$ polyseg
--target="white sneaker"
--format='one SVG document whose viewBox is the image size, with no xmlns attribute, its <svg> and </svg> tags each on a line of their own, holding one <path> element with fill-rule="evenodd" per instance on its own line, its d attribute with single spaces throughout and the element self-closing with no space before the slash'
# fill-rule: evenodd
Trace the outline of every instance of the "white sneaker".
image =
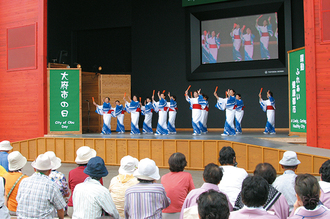
<svg viewBox="0 0 330 219">
<path fill-rule="evenodd" d="M 161 134 L 156 133 L 153 135 L 159 135 Z"/>
<path fill-rule="evenodd" d="M 276 132 L 272 132 L 269 134 L 274 135 L 276 134 Z"/>
<path fill-rule="evenodd" d="M 228 136 L 228 134 L 222 133 L 221 136 Z"/>
<path fill-rule="evenodd" d="M 196 133 L 191 134 L 195 136 L 198 134 Z"/>
<path fill-rule="evenodd" d="M 267 132 L 263 132 L 263 134 L 270 134 Z"/>
</svg>

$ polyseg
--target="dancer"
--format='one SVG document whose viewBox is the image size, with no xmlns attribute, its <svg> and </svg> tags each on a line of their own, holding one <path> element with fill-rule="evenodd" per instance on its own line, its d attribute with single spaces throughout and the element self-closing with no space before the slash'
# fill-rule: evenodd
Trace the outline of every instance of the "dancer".
<svg viewBox="0 0 330 219">
<path fill-rule="evenodd" d="M 212 31 L 211 36 L 212 37 L 207 38 L 206 42 L 209 49 L 209 63 L 215 63 L 217 62 L 218 50 L 220 47 L 220 43 L 219 32 L 216 37 L 215 32 L 216 31 Z"/>
<path fill-rule="evenodd" d="M 207 129 L 207 123 L 209 108 L 208 98 L 209 98 L 206 94 L 202 94 L 204 100 L 205 101 L 201 103 L 202 110 L 201 113 L 201 124 L 202 124 L 201 128 L 201 132 L 204 134 L 206 134 L 208 132 Z"/>
<path fill-rule="evenodd" d="M 200 103 L 204 101 L 202 95 L 200 95 L 201 88 L 200 90 L 194 91 L 194 98 L 190 98 L 188 95 L 188 91 L 190 87 L 190 85 L 187 90 L 185 92 L 185 97 L 188 103 L 190 103 L 190 106 L 192 110 L 192 121 L 193 131 L 193 135 L 200 135 L 201 133 L 201 126 L 202 128 L 201 119 L 201 107 Z"/>
<path fill-rule="evenodd" d="M 249 28 L 246 29 L 246 34 L 243 34 L 243 28 L 246 26 L 244 25 L 242 29 L 242 37 L 244 48 L 244 57 L 245 61 L 253 60 L 253 56 L 254 48 L 253 44 L 255 36 L 256 35 L 252 34 L 251 29 Z"/>
<path fill-rule="evenodd" d="M 153 105 L 155 112 L 158 112 L 158 122 L 155 135 L 168 135 L 167 122 L 167 116 L 168 106 L 165 97 L 164 90 L 161 94 L 159 90 L 158 93 L 159 101 L 157 102 L 154 101 L 154 94 L 152 97 Z"/>
<path fill-rule="evenodd" d="M 236 94 L 236 104 L 234 108 L 235 110 L 235 120 L 236 130 L 236 134 L 242 134 L 241 123 L 242 119 L 244 115 L 244 109 L 245 107 L 240 94 Z"/>
<path fill-rule="evenodd" d="M 235 112 L 234 107 L 236 102 L 236 98 L 233 96 L 235 95 L 235 91 L 232 89 L 228 89 L 227 93 L 228 97 L 224 98 L 220 98 L 217 94 L 217 88 L 214 93 L 214 95 L 217 99 L 217 101 L 216 108 L 217 108 L 223 111 L 226 110 L 226 121 L 224 127 L 224 133 L 220 135 L 224 136 L 235 135 L 236 135 L 234 123 Z"/>
<path fill-rule="evenodd" d="M 106 97 L 102 105 L 97 105 L 94 100 L 94 97 L 93 99 L 93 103 L 96 107 L 96 111 L 95 112 L 103 116 L 103 125 L 101 134 L 111 134 L 111 114 L 112 110 L 111 109 L 110 98 L 108 97 Z"/>
<path fill-rule="evenodd" d="M 136 134 L 140 134 L 139 126 L 139 122 L 140 112 L 141 111 L 140 107 L 141 103 L 138 100 L 136 95 L 134 95 L 132 101 L 129 97 L 129 101 L 131 102 L 126 101 L 126 97 L 123 98 L 126 103 L 125 105 L 127 113 L 131 113 L 131 133 L 129 134 L 133 135 Z"/>
<path fill-rule="evenodd" d="M 259 19 L 264 15 L 262 15 L 256 19 L 256 28 L 259 32 L 260 38 L 260 42 L 261 58 L 264 59 L 270 59 L 270 56 L 268 48 L 269 42 L 269 36 L 273 36 L 272 26 L 270 22 L 271 18 L 270 16 L 268 19 L 268 21 L 266 20 L 263 21 L 263 26 L 259 26 L 258 23 Z"/>
<path fill-rule="evenodd" d="M 142 106 L 142 110 L 141 114 L 145 116 L 143 124 L 143 133 L 146 134 L 153 134 L 152 125 L 152 118 L 154 109 L 152 104 L 151 99 L 150 97 L 147 97 L 144 103 L 144 106 Z"/>
<path fill-rule="evenodd" d="M 233 48 L 233 60 L 236 61 L 241 61 L 242 59 L 242 57 L 239 50 L 240 50 L 241 42 L 241 32 L 240 25 L 235 23 L 234 24 L 233 28 L 230 34 L 231 38 L 232 36 Z"/>
<path fill-rule="evenodd" d="M 177 107 L 176 96 L 170 94 L 170 92 L 168 92 L 168 95 L 170 99 L 170 102 L 168 103 L 169 107 L 168 128 L 168 133 L 171 134 L 176 134 L 176 130 L 175 125 L 176 116 L 178 108 Z"/>
<path fill-rule="evenodd" d="M 209 36 L 206 30 L 204 30 L 202 37 L 202 61 L 203 65 L 205 63 L 210 63 L 210 57 L 209 59 L 210 54 L 209 49 L 207 44 L 207 40 Z"/>
<path fill-rule="evenodd" d="M 273 93 L 269 90 L 267 92 L 267 100 L 263 100 L 261 96 L 262 90 L 261 90 L 259 94 L 259 102 L 261 107 L 264 112 L 267 112 L 267 123 L 265 129 L 264 134 L 276 134 L 275 129 L 275 101 L 273 97 Z"/>
<path fill-rule="evenodd" d="M 116 130 L 118 133 L 119 134 L 125 133 L 124 120 L 124 113 L 126 112 L 123 106 L 120 102 L 121 101 L 117 100 L 115 102 L 116 107 L 114 108 L 113 109 L 112 115 L 113 117 L 117 117 L 117 125 Z"/>
</svg>

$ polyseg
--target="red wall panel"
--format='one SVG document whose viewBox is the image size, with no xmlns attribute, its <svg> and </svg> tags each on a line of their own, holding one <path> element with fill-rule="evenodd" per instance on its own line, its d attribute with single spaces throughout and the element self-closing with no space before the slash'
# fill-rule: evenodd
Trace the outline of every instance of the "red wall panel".
<svg viewBox="0 0 330 219">
<path fill-rule="evenodd" d="M 47 10 L 46 0 L 22 0 L 14 1 L 0 0 L 0 12 L 1 16 L 0 23 L 0 110 L 0 140 L 6 139 L 12 141 L 20 140 L 42 136 L 46 133 L 47 116 L 46 111 L 47 104 L 46 87 L 47 76 L 46 73 L 46 55 L 47 50 L 46 45 L 47 19 L 46 8 Z M 37 65 L 35 69 L 25 70 L 7 71 L 7 29 L 31 25 L 37 23 L 36 40 Z M 21 61 L 24 62 L 24 57 L 20 57 Z"/>
</svg>

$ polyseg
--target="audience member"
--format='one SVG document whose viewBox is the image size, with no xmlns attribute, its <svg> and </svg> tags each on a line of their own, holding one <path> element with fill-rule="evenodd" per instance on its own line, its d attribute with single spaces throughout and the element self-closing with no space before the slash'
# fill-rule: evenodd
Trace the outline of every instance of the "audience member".
<svg viewBox="0 0 330 219">
<path fill-rule="evenodd" d="M 54 165 L 46 154 L 42 154 L 37 157 L 37 159 L 31 164 L 35 171 L 33 175 L 22 180 L 19 187 L 16 199 L 18 203 L 16 211 L 18 218 L 53 218 L 52 214 L 56 209 L 59 218 L 61 219 L 64 218 L 64 210 L 66 203 L 57 185 L 48 177 Z"/>
<path fill-rule="evenodd" d="M 167 196 L 170 198 L 171 202 L 170 206 L 163 210 L 163 219 L 178 219 L 180 216 L 181 209 L 185 199 L 187 195 L 191 190 L 195 188 L 191 174 L 187 172 L 182 172 L 187 164 L 186 158 L 184 154 L 178 152 L 171 155 L 168 161 L 169 165 L 169 168 L 171 172 L 166 174 L 161 178 L 161 182 L 165 189 Z"/>
<path fill-rule="evenodd" d="M 125 218 L 124 210 L 125 198 L 125 193 L 127 189 L 128 188 L 138 183 L 138 179 L 133 176 L 133 172 L 137 169 L 139 163 L 137 159 L 132 157 L 128 155 L 122 158 L 120 164 L 121 162 L 121 165 L 118 170 L 119 174 L 111 179 L 109 190 L 111 194 L 114 204 L 115 204 L 121 218 Z"/>
<path fill-rule="evenodd" d="M 90 175 L 83 183 L 77 184 L 73 193 L 73 213 L 72 218 L 82 219 L 89 218 L 100 218 L 102 215 L 102 210 L 108 214 L 115 219 L 119 218 L 119 215 L 115 205 L 112 200 L 109 190 L 100 184 L 99 180 L 103 177 L 108 176 L 108 171 L 101 157 L 96 156 L 89 160 L 87 166 L 84 170 L 85 174 Z"/>
<path fill-rule="evenodd" d="M 8 170 L 8 153 L 13 147 L 11 146 L 9 141 L 3 140 L 5 141 L 0 142 L 0 165 L 8 172 L 9 168 Z"/>
<path fill-rule="evenodd" d="M 277 177 L 273 184 L 273 185 L 277 190 L 283 194 L 286 199 L 288 203 L 290 208 L 290 213 L 293 209 L 293 205 L 297 199 L 296 198 L 294 187 L 295 180 L 296 176 L 295 171 L 300 163 L 301 162 L 297 159 L 297 155 L 295 152 L 291 151 L 287 151 L 283 154 L 283 158 L 278 162 L 280 163 L 284 171 L 283 175 Z"/>
<path fill-rule="evenodd" d="M 197 200 L 201 193 L 205 192 L 211 189 L 212 189 L 218 192 L 222 192 L 223 191 L 219 190 L 218 184 L 219 184 L 223 176 L 222 168 L 213 163 L 209 163 L 211 164 L 206 165 L 203 173 L 203 179 L 205 182 L 202 186 L 201 188 L 193 189 L 187 196 L 183 204 L 181 211 L 180 218 L 182 219 L 184 215 L 185 211 L 185 209 L 193 206 L 197 205 Z M 228 206 L 230 211 L 234 210 L 231 204 L 228 199 Z"/>
<path fill-rule="evenodd" d="M 139 183 L 131 187 L 126 190 L 125 199 L 125 219 L 132 219 L 153 218 L 157 219 L 162 217 L 162 210 L 170 205 L 170 199 L 166 195 L 164 187 L 160 184 L 155 181 L 160 179 L 159 170 L 154 161 L 148 158 L 140 160 L 137 170 L 132 174 L 137 178 Z"/>
<path fill-rule="evenodd" d="M 266 202 L 268 198 L 269 187 L 269 183 L 265 179 L 260 176 L 249 176 L 243 181 L 241 194 L 242 200 L 245 206 L 241 209 L 237 211 L 230 212 L 230 219 L 237 219 L 248 218 L 259 219 L 257 218 L 264 219 L 278 219 L 279 217 L 268 212 L 262 207 Z"/>
<path fill-rule="evenodd" d="M 227 146 L 222 148 L 219 153 L 219 161 L 223 170 L 223 177 L 219 185 L 219 189 L 228 196 L 229 200 L 233 206 L 235 203 L 235 201 L 238 195 L 241 190 L 243 180 L 248 176 L 247 172 L 243 169 L 237 167 L 236 156 L 235 152 L 232 147 Z"/>
<path fill-rule="evenodd" d="M 289 218 L 292 219 L 302 219 L 306 218 L 321 219 L 326 219 L 330 218 L 330 210 L 320 203 L 319 204 L 320 186 L 315 177 L 309 174 L 301 174 L 296 177 L 295 182 L 295 188 L 297 199 L 294 205 L 294 208 Z"/>
<path fill-rule="evenodd" d="M 198 207 L 198 212 L 200 219 L 228 219 L 230 214 L 228 204 L 227 196 L 212 189 L 205 192 L 200 195 L 197 201 Z"/>
<path fill-rule="evenodd" d="M 324 206 L 325 206 L 330 209 L 330 160 L 327 160 L 327 161 L 323 163 L 319 170 L 319 172 L 321 180 L 319 183 L 321 191 L 320 200 Z"/>
<path fill-rule="evenodd" d="M 0 218 L 3 219 L 10 219 L 10 216 L 9 211 L 7 207 L 7 202 L 5 194 L 5 188 L 6 182 L 4 178 L 2 177 L 0 177 Z"/>
<path fill-rule="evenodd" d="M 21 182 L 24 178 L 28 177 L 22 173 L 22 168 L 26 165 L 27 161 L 27 159 L 18 151 L 12 151 L 8 156 L 9 166 L 9 171 L 8 173 L 4 175 L 6 182 L 5 190 L 6 190 L 7 205 L 10 215 L 15 216 L 16 216 L 17 202 L 16 198 L 19 186 Z"/>
</svg>

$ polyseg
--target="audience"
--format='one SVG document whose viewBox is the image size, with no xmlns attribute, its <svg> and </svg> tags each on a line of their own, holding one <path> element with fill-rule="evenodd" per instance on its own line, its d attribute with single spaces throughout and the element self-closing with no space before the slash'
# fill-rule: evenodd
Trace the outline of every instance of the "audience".
<svg viewBox="0 0 330 219">
<path fill-rule="evenodd" d="M 235 152 L 231 147 L 227 146 L 222 148 L 219 153 L 219 161 L 223 170 L 223 177 L 219 185 L 219 189 L 228 196 L 229 200 L 230 201 L 232 206 L 235 204 L 235 201 L 238 195 L 241 190 L 242 183 L 244 179 L 248 176 L 247 172 L 243 169 L 237 167 L 236 156 Z"/>
<path fill-rule="evenodd" d="M 170 199 L 166 195 L 164 187 L 160 184 L 155 181 L 160 179 L 159 170 L 154 161 L 148 158 L 140 160 L 137 170 L 132 174 L 137 178 L 139 183 L 131 187 L 126 190 L 125 199 L 125 218 L 128 219 L 156 218 L 162 218 L 162 210 L 166 208 L 170 205 Z"/>
<path fill-rule="evenodd" d="M 115 204 L 121 218 L 125 218 L 124 210 L 125 198 L 125 193 L 127 189 L 128 188 L 134 185 L 136 185 L 139 181 L 133 176 L 133 172 L 137 169 L 139 163 L 137 159 L 132 157 L 128 155 L 122 158 L 120 164 L 121 162 L 121 165 L 118 170 L 119 174 L 111 179 L 109 190 L 111 194 L 114 204 Z"/>
<path fill-rule="evenodd" d="M 328 208 L 330 208 L 330 160 L 327 160 L 327 161 L 323 163 L 319 170 L 319 172 L 321 180 L 319 183 L 321 190 L 320 200 L 323 204 L 325 206 Z"/>
<path fill-rule="evenodd" d="M 73 213 L 72 218 L 76 219 L 95 218 L 100 218 L 102 215 L 102 210 L 108 214 L 113 218 L 118 219 L 119 215 L 115 205 L 112 200 L 109 190 L 100 184 L 99 180 L 103 177 L 108 176 L 108 171 L 101 157 L 96 156 L 92 158 L 88 161 L 87 167 L 84 169 L 84 173 L 89 176 L 83 183 L 77 184 L 73 193 Z"/>
<path fill-rule="evenodd" d="M 237 211 L 230 212 L 230 219 L 252 218 L 269 219 L 278 219 L 279 217 L 270 213 L 266 211 L 263 207 L 266 202 L 268 198 L 269 188 L 269 183 L 265 179 L 260 176 L 249 176 L 243 181 L 241 194 L 242 200 L 245 206 L 241 209 Z"/>
<path fill-rule="evenodd" d="M 330 218 L 330 210 L 322 205 L 319 201 L 320 189 L 319 183 L 315 177 L 309 174 L 301 174 L 296 177 L 295 182 L 295 188 L 297 199 L 294 205 L 294 208 L 289 218 L 292 219 L 302 219 L 306 218 L 321 219 L 326 219 Z"/>
<path fill-rule="evenodd" d="M 291 151 L 286 151 L 283 155 L 283 157 L 279 162 L 284 171 L 283 175 L 277 177 L 273 184 L 273 185 L 277 190 L 283 194 L 286 199 L 288 203 L 290 208 L 290 213 L 293 209 L 293 206 L 297 199 L 296 198 L 296 194 L 294 189 L 295 181 L 296 176 L 295 171 L 300 163 L 301 162 L 297 159 L 297 155 L 295 152 Z"/>
<path fill-rule="evenodd" d="M 178 219 L 180 216 L 181 209 L 186 197 L 189 192 L 195 188 L 191 174 L 187 172 L 182 172 L 187 164 L 186 158 L 184 154 L 178 152 L 171 155 L 168 161 L 169 165 L 169 168 L 171 172 L 166 174 L 161 178 L 161 182 L 165 189 L 167 196 L 171 201 L 171 205 L 163 210 L 163 219 Z"/>
<path fill-rule="evenodd" d="M 64 218 L 64 210 L 66 203 L 57 185 L 48 177 L 54 165 L 46 154 L 42 154 L 37 157 L 37 159 L 31 164 L 35 171 L 33 175 L 22 180 L 19 186 L 17 195 L 16 199 L 18 203 L 16 211 L 18 218 L 53 218 L 52 212 L 57 209 L 57 214 L 60 219 Z"/>
<path fill-rule="evenodd" d="M 9 168 L 8 170 L 8 153 L 13 147 L 11 146 L 9 141 L 3 140 L 5 141 L 0 142 L 0 165 L 8 172 Z"/>
<path fill-rule="evenodd" d="M 197 201 L 198 207 L 198 214 L 200 219 L 228 219 L 230 214 L 228 204 L 227 196 L 212 189 L 205 192 L 200 195 Z"/>
<path fill-rule="evenodd" d="M 0 177 L 0 218 L 3 219 L 10 219 L 10 215 L 7 206 L 7 202 L 5 194 L 5 187 L 6 183 L 4 178 L 2 177 Z"/>
<path fill-rule="evenodd" d="M 19 186 L 21 182 L 24 178 L 28 177 L 22 173 L 22 168 L 26 165 L 27 161 L 27 160 L 21 153 L 17 151 L 13 151 L 8 155 L 9 167 L 8 165 L 9 171 L 8 173 L 4 175 L 6 182 L 5 190 L 6 190 L 7 205 L 10 215 L 15 216 L 16 216 L 17 202 L 16 198 Z"/>
</svg>

